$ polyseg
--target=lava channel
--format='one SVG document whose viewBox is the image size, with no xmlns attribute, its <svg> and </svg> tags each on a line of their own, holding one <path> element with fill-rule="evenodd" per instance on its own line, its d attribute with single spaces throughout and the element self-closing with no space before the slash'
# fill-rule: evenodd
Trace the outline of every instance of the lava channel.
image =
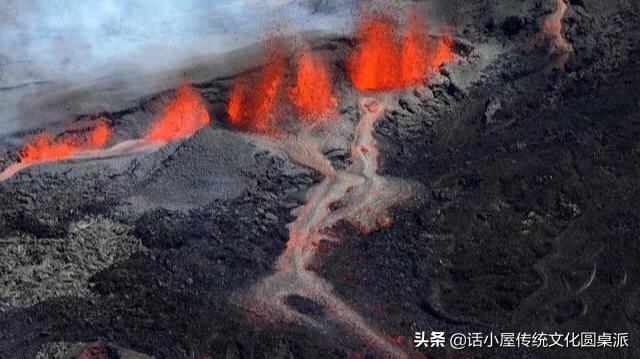
<svg viewBox="0 0 640 359">
<path fill-rule="evenodd" d="M 311 123 L 320 118 L 328 118 L 337 106 L 337 101 L 333 94 L 331 75 L 324 60 L 318 55 L 313 55 L 310 49 L 306 48 L 300 56 L 294 85 L 289 92 L 289 97 L 291 102 L 294 106 L 300 119 L 307 123 Z"/>
<path fill-rule="evenodd" d="M 337 329 L 347 335 L 354 333 L 368 345 L 376 348 L 389 357 L 407 357 L 405 353 L 378 333 L 367 321 L 333 293 L 332 285 L 312 271 L 309 267 L 316 256 L 320 244 L 324 241 L 339 242 L 340 238 L 331 235 L 331 229 L 341 220 L 347 221 L 362 232 L 367 232 L 390 224 L 391 218 L 387 209 L 409 198 L 412 192 L 410 183 L 398 179 L 383 177 L 376 173 L 378 166 L 378 151 L 373 134 L 374 125 L 385 111 L 385 105 L 375 99 L 360 100 L 360 108 L 363 114 L 356 128 L 350 149 L 352 164 L 344 171 L 337 171 L 310 138 L 290 137 L 281 145 L 293 160 L 323 174 L 325 179 L 308 191 L 307 204 L 297 210 L 297 218 L 290 226 L 290 237 L 285 251 L 278 259 L 274 268 L 274 273 L 249 288 L 248 292 L 239 293 L 238 302 L 248 311 L 268 321 L 292 322 L 307 325 L 323 333 L 333 332 Z M 311 315 L 293 309 L 287 303 L 291 297 L 310 300 L 323 308 L 323 316 Z M 332 211 L 329 207 L 338 201 L 344 204 L 340 209 Z"/>
</svg>

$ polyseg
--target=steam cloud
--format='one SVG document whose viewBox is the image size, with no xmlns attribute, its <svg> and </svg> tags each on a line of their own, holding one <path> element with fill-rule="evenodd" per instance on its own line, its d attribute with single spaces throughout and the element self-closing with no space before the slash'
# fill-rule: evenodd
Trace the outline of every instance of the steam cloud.
<svg viewBox="0 0 640 359">
<path fill-rule="evenodd" d="M 105 0 L 72 1 L 66 0 L 26 0 L 0 4 L 0 86 L 9 87 L 31 82 L 65 80 L 74 80 L 105 75 L 124 67 L 138 67 L 147 71 L 164 70 L 195 56 L 223 53 L 258 40 L 274 19 L 281 18 L 290 23 L 295 30 L 332 29 L 340 26 L 340 19 L 317 10 L 324 8 L 339 8 L 316 1 L 256 0 Z"/>
</svg>

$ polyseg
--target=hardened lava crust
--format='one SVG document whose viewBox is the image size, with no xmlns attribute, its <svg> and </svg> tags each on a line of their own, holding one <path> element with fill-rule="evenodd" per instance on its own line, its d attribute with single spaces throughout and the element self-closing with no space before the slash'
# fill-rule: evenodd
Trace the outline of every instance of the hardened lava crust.
<svg viewBox="0 0 640 359">
<path fill-rule="evenodd" d="M 333 229 L 344 240 L 321 247 L 312 271 L 332 285 L 335 294 L 411 357 L 448 358 L 486 357 L 491 358 L 639 358 L 638 340 L 632 336 L 628 347 L 611 352 L 604 349 L 552 348 L 543 349 L 489 348 L 459 351 L 412 348 L 415 331 L 474 332 L 640 332 L 640 186 L 640 5 L 630 1 L 570 0 L 562 20 L 566 45 L 558 46 L 553 36 L 539 36 L 542 20 L 556 10 L 554 1 L 439 1 L 432 2 L 433 16 L 450 22 L 457 61 L 442 66 L 428 83 L 398 93 L 374 127 L 379 153 L 378 174 L 413 183 L 412 197 L 392 207 L 390 225 L 364 234 L 342 221 Z M 192 83 L 208 110 L 212 122 L 191 136 L 155 151 L 91 160 L 76 159 L 32 166 L 0 184 L 0 358 L 46 358 L 101 357 L 112 358 L 308 358 L 383 357 L 374 347 L 325 336 L 304 325 L 255 320 L 232 298 L 271 273 L 289 238 L 289 228 L 309 189 L 323 181 L 323 175 L 293 162 L 284 150 L 231 127 L 224 108 L 235 79 L 225 76 Z M 141 132 L 173 92 L 167 91 L 139 99 L 133 106 L 100 114 L 115 128 L 115 137 L 129 138 Z M 345 53 L 355 44 L 351 38 L 317 37 L 313 51 L 324 52 L 338 70 L 345 67 Z M 353 90 L 343 78 L 338 115 L 348 128 L 358 121 L 360 110 Z M 289 295 L 283 304 L 320 322 L 329 314 L 322 304 L 301 295 Z M 348 168 L 350 132 L 323 153 L 336 168 Z M 7 146 L 0 168 L 5 168 L 16 152 Z"/>
</svg>

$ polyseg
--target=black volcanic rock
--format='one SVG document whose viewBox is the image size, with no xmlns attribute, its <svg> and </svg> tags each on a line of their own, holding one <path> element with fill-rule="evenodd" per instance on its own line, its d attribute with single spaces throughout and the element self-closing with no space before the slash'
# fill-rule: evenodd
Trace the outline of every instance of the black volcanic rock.
<svg viewBox="0 0 640 359">
<path fill-rule="evenodd" d="M 339 243 L 323 242 L 313 268 L 332 288 L 335 294 L 384 336 L 385 340 L 419 357 L 448 358 L 453 351 L 430 348 L 416 352 L 412 340 L 415 331 L 476 332 L 630 332 L 630 348 L 469 348 L 458 354 L 465 357 L 498 358 L 640 358 L 636 337 L 640 334 L 640 215 L 638 181 L 640 174 L 640 24 L 636 2 L 584 0 L 580 10 L 571 12 L 567 35 L 575 49 L 566 72 L 547 70 L 555 55 L 549 53 L 550 38 L 541 37 L 538 47 L 526 53 L 522 48 L 537 32 L 541 19 L 554 11 L 554 2 L 435 0 L 416 2 L 416 6 L 429 5 L 440 24 L 451 24 L 459 60 L 433 72 L 428 84 L 389 94 L 391 109 L 377 122 L 374 133 L 380 152 L 379 174 L 412 182 L 413 196 L 393 209 L 390 225 L 365 234 L 340 221 L 324 234 L 345 239 Z M 373 347 L 347 333 L 316 330 L 302 320 L 287 322 L 275 317 L 261 318 L 261 308 L 238 305 L 239 294 L 274 271 L 277 257 L 284 251 L 296 209 L 308 200 L 307 191 L 323 177 L 297 165 L 266 141 L 239 133 L 223 122 L 225 104 L 232 78 L 213 78 L 196 86 L 216 118 L 210 127 L 155 152 L 93 161 L 69 161 L 29 168 L 0 186 L 0 358 L 55 358 L 87 348 L 88 343 L 107 343 L 90 350 L 123 349 L 159 358 L 310 358 L 381 357 Z M 125 137 L 144 129 L 168 93 L 157 93 L 120 112 L 104 113 Z M 299 317 L 328 322 L 328 308 L 302 295 L 291 295 L 283 300 Z M 338 73 L 343 125 L 356 122 L 356 91 Z M 341 69 L 351 43 L 343 38 L 318 40 L 317 46 Z M 325 156 L 339 169 L 350 164 L 349 147 L 323 149 Z M 339 200 L 328 209 L 340 210 Z"/>
<path fill-rule="evenodd" d="M 505 34 L 509 36 L 514 36 L 518 34 L 525 27 L 526 23 L 526 18 L 519 16 L 509 16 L 503 23 L 501 27 Z"/>
</svg>

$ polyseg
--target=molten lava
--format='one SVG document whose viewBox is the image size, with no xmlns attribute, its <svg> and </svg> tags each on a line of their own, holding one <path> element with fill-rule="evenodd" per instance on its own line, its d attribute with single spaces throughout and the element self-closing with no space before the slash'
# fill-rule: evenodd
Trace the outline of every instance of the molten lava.
<svg viewBox="0 0 640 359">
<path fill-rule="evenodd" d="M 564 0 L 556 0 L 556 11 L 545 18 L 541 26 L 541 32 L 551 38 L 552 43 L 551 52 L 556 52 L 560 54 L 560 56 L 553 66 L 561 70 L 564 70 L 566 62 L 573 52 L 573 47 L 566 39 L 563 34 L 564 28 L 562 21 L 566 12 L 568 7 Z"/>
<path fill-rule="evenodd" d="M 179 87 L 175 98 L 167 104 L 159 118 L 158 118 L 145 138 L 145 141 L 149 143 L 164 143 L 193 135 L 196 131 L 205 126 L 210 122 L 208 111 L 202 100 L 194 88 L 185 82 Z"/>
<path fill-rule="evenodd" d="M 330 75 L 324 62 L 320 57 L 314 57 L 309 49 L 302 53 L 300 58 L 296 76 L 295 85 L 291 89 L 289 93 L 289 98 L 294 105 L 301 119 L 308 121 L 329 115 L 337 106 L 337 102 L 333 94 L 333 88 Z"/>
<path fill-rule="evenodd" d="M 369 322 L 335 294 L 330 283 L 314 272 L 314 265 L 318 260 L 320 248 L 327 243 L 342 241 L 335 229 L 339 223 L 348 223 L 363 234 L 391 225 L 390 208 L 408 199 L 412 193 L 412 184 L 399 179 L 378 175 L 379 153 L 373 129 L 392 101 L 388 93 L 383 100 L 367 99 L 358 102 L 362 115 L 355 129 L 350 149 L 351 164 L 345 169 L 337 168 L 321 149 L 322 140 L 313 128 L 303 128 L 293 136 L 276 136 L 274 143 L 286 152 L 290 159 L 323 175 L 323 179 L 309 190 L 306 203 L 296 210 L 296 220 L 289 225 L 289 240 L 284 251 L 277 261 L 272 274 L 264 278 L 233 299 L 247 310 L 272 322 L 279 321 L 306 324 L 326 334 L 338 329 L 343 333 L 353 333 L 369 345 L 373 345 L 386 357 L 406 358 L 406 353 L 396 345 L 403 343 L 401 339 L 390 340 L 379 333 Z M 266 134 L 278 133 L 275 117 L 291 106 L 301 120 L 308 122 L 325 116 L 337 107 L 331 73 L 323 60 L 306 50 L 294 62 L 295 73 L 287 73 L 289 61 L 280 51 L 267 52 L 265 63 L 256 73 L 238 77 L 231 90 L 227 110 L 230 121 L 236 127 Z M 433 42 L 427 31 L 427 23 L 413 13 L 401 25 L 391 16 L 365 16 L 356 33 L 360 45 L 349 56 L 347 63 L 348 74 L 357 89 L 364 91 L 385 90 L 402 88 L 422 82 L 433 69 L 454 58 L 451 48 L 452 38 L 446 35 Z M 286 303 L 293 296 L 305 298 L 322 308 L 322 318 L 307 314 Z"/>
<path fill-rule="evenodd" d="M 227 113 L 233 126 L 239 128 L 262 133 L 272 132 L 275 126 L 274 121 L 278 102 L 283 85 L 286 65 L 286 58 L 274 44 L 267 51 L 266 61 L 258 73 L 237 78 L 232 89 L 227 107 Z"/>
<path fill-rule="evenodd" d="M 57 137 L 47 133 L 43 133 L 37 136 L 24 145 L 20 151 L 20 162 L 11 164 L 0 172 L 0 181 L 6 180 L 27 167 L 40 163 L 72 158 L 77 159 L 88 159 L 127 155 L 137 152 L 155 150 L 170 141 L 192 135 L 199 129 L 209 123 L 208 111 L 196 91 L 189 84 L 185 83 L 178 88 L 176 97 L 169 102 L 145 138 L 121 142 L 108 149 L 103 148 L 108 142 L 112 135 L 112 130 L 104 120 L 100 120 L 89 132 L 82 134 L 67 134 Z"/>
<path fill-rule="evenodd" d="M 364 14 L 361 21 L 356 30 L 356 38 L 359 44 L 348 57 L 347 70 L 351 80 L 357 89 L 364 91 L 386 90 L 403 88 L 423 82 L 431 70 L 438 67 L 454 58 L 451 48 L 451 36 L 442 36 L 435 45 L 428 34 L 428 23 L 413 11 L 405 20 L 403 29 L 399 22 L 390 15 L 377 13 Z"/>
<path fill-rule="evenodd" d="M 282 45 L 277 41 L 273 41 L 268 46 L 263 64 L 257 73 L 240 76 L 236 79 L 230 94 L 227 106 L 227 113 L 231 123 L 234 127 L 259 133 L 271 134 L 279 132 L 276 116 L 282 114 L 283 109 L 293 106 L 299 118 L 308 123 L 330 115 L 337 106 L 332 83 L 332 77 L 325 60 L 306 49 L 298 57 L 294 72 L 290 71 L 288 56 L 284 51 Z"/>
<path fill-rule="evenodd" d="M 50 160 L 58 160 L 70 157 L 79 150 L 75 140 L 69 137 L 64 137 L 61 139 L 56 139 L 51 135 L 47 133 L 42 133 L 26 144 L 24 146 L 21 152 L 21 162 L 28 163 L 40 162 Z"/>
<path fill-rule="evenodd" d="M 88 134 L 87 141 L 90 147 L 95 148 L 100 148 L 106 145 L 111 136 L 112 132 L 107 123 L 101 120 L 92 131 Z"/>
<path fill-rule="evenodd" d="M 453 39 L 451 35 L 447 33 L 443 33 L 438 39 L 435 48 L 431 54 L 431 58 L 430 62 L 434 67 L 438 67 L 446 63 L 452 62 L 454 59 L 454 55 L 451 49 L 453 44 Z"/>
<path fill-rule="evenodd" d="M 69 134 L 56 138 L 50 134 L 46 133 L 42 133 L 24 145 L 20 153 L 21 163 L 28 164 L 66 159 L 80 152 L 100 148 L 106 144 L 111 136 L 112 131 L 105 122 L 101 120 L 92 130 L 82 136 L 81 135 Z"/>
</svg>

